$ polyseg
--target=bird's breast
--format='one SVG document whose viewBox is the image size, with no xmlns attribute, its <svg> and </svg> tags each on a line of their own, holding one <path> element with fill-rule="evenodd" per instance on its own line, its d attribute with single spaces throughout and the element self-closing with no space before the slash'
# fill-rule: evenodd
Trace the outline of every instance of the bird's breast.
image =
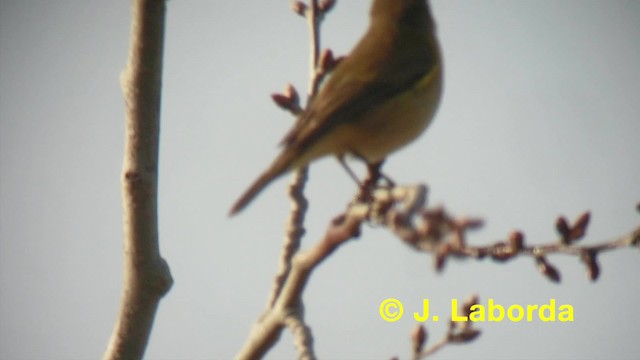
<svg viewBox="0 0 640 360">
<path fill-rule="evenodd" d="M 430 123 L 439 105 L 442 86 L 441 70 L 437 68 L 425 77 L 412 88 L 395 96 L 373 108 L 358 120 L 346 126 L 352 127 L 348 131 L 352 133 L 349 146 L 360 156 L 364 157 L 370 164 L 381 160 L 391 153 L 408 144 L 421 135 Z"/>
</svg>

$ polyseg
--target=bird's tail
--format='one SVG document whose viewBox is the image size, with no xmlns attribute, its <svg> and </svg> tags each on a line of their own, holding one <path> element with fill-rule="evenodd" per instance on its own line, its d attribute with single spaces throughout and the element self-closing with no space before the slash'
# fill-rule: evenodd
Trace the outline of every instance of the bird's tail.
<svg viewBox="0 0 640 360">
<path fill-rule="evenodd" d="M 290 149 L 285 149 L 278 157 L 267 170 L 262 173 L 234 204 L 229 212 L 229 216 L 233 216 L 244 209 L 262 190 L 274 180 L 289 170 L 296 159 L 295 152 Z"/>
</svg>

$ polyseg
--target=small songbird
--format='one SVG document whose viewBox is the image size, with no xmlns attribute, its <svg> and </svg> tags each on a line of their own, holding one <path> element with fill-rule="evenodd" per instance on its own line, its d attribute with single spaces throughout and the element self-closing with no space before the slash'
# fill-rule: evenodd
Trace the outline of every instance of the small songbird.
<svg viewBox="0 0 640 360">
<path fill-rule="evenodd" d="M 426 129 L 438 107 L 442 90 L 442 67 L 440 50 L 427 0 L 374 0 L 370 13 L 370 23 L 367 32 L 347 57 L 339 63 L 293 127 L 281 142 L 283 149 L 271 165 L 249 188 L 231 208 L 230 216 L 245 208 L 254 197 L 272 181 L 287 172 L 306 165 L 312 161 L 327 155 L 336 155 L 341 161 L 346 154 L 355 156 L 370 164 L 381 163 L 387 155 L 414 140 Z"/>
</svg>

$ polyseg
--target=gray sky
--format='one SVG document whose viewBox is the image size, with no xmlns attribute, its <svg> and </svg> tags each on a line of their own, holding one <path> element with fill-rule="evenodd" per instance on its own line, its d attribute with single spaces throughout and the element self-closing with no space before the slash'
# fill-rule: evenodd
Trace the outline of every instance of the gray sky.
<svg viewBox="0 0 640 360">
<path fill-rule="evenodd" d="M 588 208 L 593 214 L 587 242 L 603 241 L 628 232 L 640 222 L 634 207 L 640 199 L 640 67 L 640 1 L 508 1 L 432 0 L 445 60 L 445 95 L 436 119 L 424 137 L 389 159 L 385 170 L 401 183 L 427 182 L 432 204 L 444 204 L 453 214 L 483 216 L 488 224 L 470 238 L 476 245 L 504 239 L 512 229 L 522 229 L 532 244 L 555 240 L 553 222 L 561 213 L 572 219 Z M 120 187 L 124 110 L 118 79 L 126 59 L 130 16 L 129 1 L 92 1 L 0 0 L 0 359 L 82 359 L 102 356 L 118 309 L 122 274 L 122 236 Z M 168 3 L 162 118 L 159 215 L 162 252 L 171 267 L 176 285 L 162 302 L 147 353 L 149 359 L 233 358 L 265 304 L 275 271 L 289 202 L 283 195 L 288 179 L 278 180 L 236 219 L 225 216 L 232 202 L 279 151 L 275 145 L 294 120 L 272 104 L 269 96 L 291 81 L 302 93 L 307 86 L 307 34 L 304 21 L 288 10 L 288 1 L 172 1 Z M 389 296 L 403 300 L 407 309 L 416 309 L 425 297 L 431 299 L 433 311 L 448 312 L 450 300 L 477 293 L 485 304 L 489 297 L 502 304 L 543 304 L 552 299 L 575 307 L 575 323 L 482 323 L 483 335 L 471 345 L 447 347 L 437 358 L 500 359 L 636 358 L 640 261 L 637 250 L 625 250 L 601 255 L 602 275 L 597 283 L 589 283 L 577 258 L 557 255 L 549 259 L 562 271 L 562 283 L 556 286 L 540 276 L 529 258 L 498 265 L 490 261 L 451 261 L 443 274 L 434 274 L 431 256 L 410 250 L 382 229 L 366 227 L 362 238 L 344 246 L 316 271 L 305 295 L 306 315 L 314 333 L 318 356 L 349 359 L 409 357 L 411 317 L 389 325 L 378 317 L 378 303 Z M 307 194 L 311 202 L 305 247 L 318 240 L 331 217 L 341 211 L 356 189 L 335 160 L 327 159 L 313 164 Z M 346 54 L 366 28 L 369 1 L 340 1 L 323 26 L 323 45 Z M 296 356 L 288 333 L 268 356 L 274 360 Z M 433 340 L 445 332 L 446 322 L 427 324 Z"/>
</svg>

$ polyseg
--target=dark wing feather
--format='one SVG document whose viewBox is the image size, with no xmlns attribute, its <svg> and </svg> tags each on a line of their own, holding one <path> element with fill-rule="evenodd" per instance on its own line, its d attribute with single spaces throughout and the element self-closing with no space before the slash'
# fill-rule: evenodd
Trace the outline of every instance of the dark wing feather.
<svg viewBox="0 0 640 360">
<path fill-rule="evenodd" d="M 294 127 L 282 141 L 282 145 L 306 148 L 338 124 L 357 120 L 372 107 L 387 100 L 411 87 L 428 73 L 437 61 L 437 55 L 428 49 L 426 34 L 404 34 L 403 36 L 418 36 L 423 37 L 419 47 L 412 49 L 403 48 L 406 44 L 398 41 L 397 30 L 383 35 L 369 33 L 373 31 L 386 31 L 378 28 L 369 32 L 356 47 L 350 56 L 343 60 L 336 68 L 324 87 L 301 116 Z M 416 42 L 406 42 L 415 46 Z"/>
</svg>

